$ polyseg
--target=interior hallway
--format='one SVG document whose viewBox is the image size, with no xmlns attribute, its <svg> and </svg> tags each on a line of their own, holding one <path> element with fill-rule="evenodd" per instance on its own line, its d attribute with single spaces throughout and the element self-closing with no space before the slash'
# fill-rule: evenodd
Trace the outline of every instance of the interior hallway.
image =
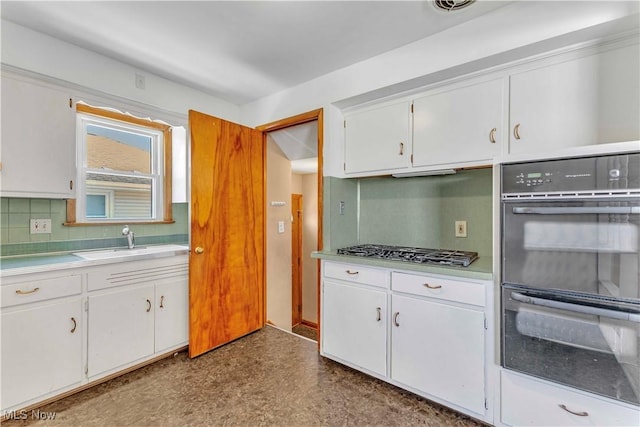
<svg viewBox="0 0 640 427">
<path fill-rule="evenodd" d="M 24 425 L 43 426 L 243 426 L 408 426 L 415 425 L 438 426 L 481 426 L 478 422 L 390 385 L 323 358 L 317 352 L 317 343 L 268 326 L 262 330 L 192 360 L 188 359 L 184 352 L 41 408 L 41 412 L 56 412 L 55 420 L 32 420 L 30 411 L 27 419 L 2 422 L 3 427 Z"/>
</svg>

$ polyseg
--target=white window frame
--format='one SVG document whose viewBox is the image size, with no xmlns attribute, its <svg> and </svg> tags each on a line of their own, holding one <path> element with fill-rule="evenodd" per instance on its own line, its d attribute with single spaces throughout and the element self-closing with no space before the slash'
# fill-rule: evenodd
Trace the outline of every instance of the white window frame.
<svg viewBox="0 0 640 427">
<path fill-rule="evenodd" d="M 89 217 L 89 218 L 98 220 L 99 219 L 105 220 L 112 216 L 114 212 L 114 192 L 109 190 L 96 190 L 87 194 L 85 191 L 85 195 L 96 195 L 105 197 L 105 211 L 106 217 Z M 85 207 L 84 211 L 86 214 L 86 198 L 82 198 L 85 200 Z"/>
<path fill-rule="evenodd" d="M 77 156 L 76 163 L 77 167 L 75 223 L 85 224 L 100 223 L 172 222 L 170 207 L 170 201 L 165 202 L 165 195 L 171 198 L 171 192 L 165 194 L 167 177 L 165 169 L 165 147 L 167 143 L 170 151 L 170 141 L 164 141 L 167 133 L 162 130 L 153 127 L 135 123 L 144 120 L 133 118 L 133 123 L 109 117 L 91 114 L 78 111 L 76 122 L 76 150 Z M 86 178 L 87 173 L 105 173 L 104 171 L 89 168 L 87 164 L 87 146 L 86 141 L 87 127 L 91 125 L 113 128 L 117 130 L 145 135 L 151 138 L 151 170 L 149 174 L 143 173 L 115 171 L 109 171 L 108 175 L 145 178 L 149 178 L 152 183 L 152 202 L 151 215 L 147 218 L 112 218 L 86 217 L 86 193 L 87 189 Z M 121 112 L 114 115 L 117 116 L 124 116 Z M 169 206 L 169 212 L 165 211 L 165 206 Z M 104 110 L 108 114 L 112 110 Z M 169 175 L 169 185 L 172 180 Z M 110 204 L 114 203 L 113 196 Z"/>
</svg>

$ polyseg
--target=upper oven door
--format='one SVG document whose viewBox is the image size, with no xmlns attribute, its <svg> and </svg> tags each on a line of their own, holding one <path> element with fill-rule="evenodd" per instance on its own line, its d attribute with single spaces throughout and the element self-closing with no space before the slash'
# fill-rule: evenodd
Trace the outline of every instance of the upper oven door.
<svg viewBox="0 0 640 427">
<path fill-rule="evenodd" d="M 604 200 L 579 200 L 544 202 L 505 201 L 502 205 L 502 265 L 502 282 L 553 290 L 562 290 L 620 298 L 639 299 L 639 239 L 640 199 L 627 198 Z"/>
</svg>

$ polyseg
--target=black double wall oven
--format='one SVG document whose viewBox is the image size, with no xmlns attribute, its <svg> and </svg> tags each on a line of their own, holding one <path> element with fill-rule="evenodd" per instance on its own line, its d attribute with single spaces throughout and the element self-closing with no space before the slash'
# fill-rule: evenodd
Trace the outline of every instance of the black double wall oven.
<svg viewBox="0 0 640 427">
<path fill-rule="evenodd" d="M 502 225 L 502 364 L 505 368 L 636 405 L 640 405 L 640 299 L 639 276 L 640 180 L 640 152 L 510 164 L 502 164 Z"/>
</svg>

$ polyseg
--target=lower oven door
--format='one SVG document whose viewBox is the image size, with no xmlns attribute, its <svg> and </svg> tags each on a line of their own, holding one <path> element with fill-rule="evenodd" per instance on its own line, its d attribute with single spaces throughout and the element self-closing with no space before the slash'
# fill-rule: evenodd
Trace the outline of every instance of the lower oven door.
<svg viewBox="0 0 640 427">
<path fill-rule="evenodd" d="M 583 299 L 580 303 L 573 303 L 570 297 L 525 287 L 505 284 L 502 289 L 503 320 L 502 325 L 502 363 L 505 368 L 640 406 L 640 302 L 636 303 L 627 301 L 617 306 L 615 302 Z"/>
</svg>

